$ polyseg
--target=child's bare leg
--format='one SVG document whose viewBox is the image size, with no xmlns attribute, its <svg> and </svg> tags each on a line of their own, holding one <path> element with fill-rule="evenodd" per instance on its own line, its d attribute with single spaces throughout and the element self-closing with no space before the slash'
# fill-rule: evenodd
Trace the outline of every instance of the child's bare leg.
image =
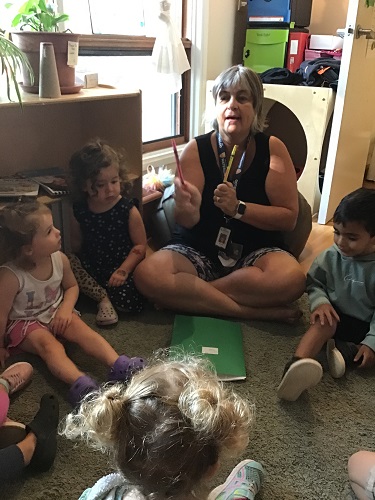
<svg viewBox="0 0 375 500">
<path fill-rule="evenodd" d="M 23 456 L 25 466 L 29 465 L 35 451 L 36 443 L 36 436 L 31 432 L 27 434 L 25 438 L 16 445 L 21 451 Z"/>
<path fill-rule="evenodd" d="M 93 357 L 102 363 L 111 368 L 119 356 L 109 343 L 99 334 L 89 327 L 80 317 L 74 314 L 70 324 L 66 329 L 63 336 L 66 340 L 77 344 L 82 348 L 85 353 Z"/>
<path fill-rule="evenodd" d="M 331 338 L 332 338 L 336 330 L 336 322 L 334 322 L 332 326 L 327 323 L 322 326 L 317 320 L 314 325 L 313 323 L 307 331 L 303 336 L 295 352 L 295 357 L 304 358 L 313 358 L 319 353 L 326 342 Z"/>
<path fill-rule="evenodd" d="M 44 329 L 38 329 L 31 332 L 23 341 L 20 346 L 23 350 L 39 356 L 44 360 L 52 374 L 61 380 L 70 385 L 83 375 L 85 374 L 78 369 L 76 365 L 69 359 L 62 344 L 48 331 Z"/>
<path fill-rule="evenodd" d="M 375 482 L 375 453 L 368 451 L 359 451 L 350 457 L 348 463 L 348 470 L 351 486 L 356 496 L 360 500 L 365 500 L 370 498 L 370 493 L 374 494 Z"/>
<path fill-rule="evenodd" d="M 131 377 L 133 373 L 144 367 L 144 359 L 137 357 L 130 358 L 125 355 L 119 355 L 105 339 L 86 324 L 77 315 L 73 315 L 72 322 L 66 329 L 64 333 L 64 338 L 69 341 L 76 343 L 89 355 L 111 368 L 108 377 L 110 381 L 126 381 Z"/>
</svg>

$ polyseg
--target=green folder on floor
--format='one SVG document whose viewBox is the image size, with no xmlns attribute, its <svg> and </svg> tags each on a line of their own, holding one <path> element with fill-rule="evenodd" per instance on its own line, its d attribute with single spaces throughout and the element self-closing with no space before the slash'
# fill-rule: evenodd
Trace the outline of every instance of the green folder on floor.
<svg viewBox="0 0 375 500">
<path fill-rule="evenodd" d="M 182 352 L 192 353 L 201 356 L 207 357 L 215 367 L 219 378 L 224 381 L 242 380 L 246 378 L 246 373 L 243 346 L 241 325 L 233 321 L 204 317 L 180 315 L 176 315 L 173 330 L 171 345 L 171 351 L 172 355 L 177 355 Z"/>
</svg>

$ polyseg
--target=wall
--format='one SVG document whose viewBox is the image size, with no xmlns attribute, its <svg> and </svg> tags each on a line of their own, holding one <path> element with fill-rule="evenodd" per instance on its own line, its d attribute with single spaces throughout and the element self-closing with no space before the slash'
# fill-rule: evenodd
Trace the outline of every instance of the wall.
<svg viewBox="0 0 375 500">
<path fill-rule="evenodd" d="M 207 48 L 208 55 L 207 62 L 207 80 L 215 79 L 218 74 L 232 64 L 233 40 L 235 39 L 234 32 L 237 7 L 237 0 L 209 0 L 209 15 L 207 29 L 209 34 Z"/>
<path fill-rule="evenodd" d="M 349 0 L 313 0 L 312 7 L 311 20 L 309 29 L 310 33 L 317 34 L 335 34 L 338 28 L 344 28 L 346 23 L 346 17 Z"/>
</svg>

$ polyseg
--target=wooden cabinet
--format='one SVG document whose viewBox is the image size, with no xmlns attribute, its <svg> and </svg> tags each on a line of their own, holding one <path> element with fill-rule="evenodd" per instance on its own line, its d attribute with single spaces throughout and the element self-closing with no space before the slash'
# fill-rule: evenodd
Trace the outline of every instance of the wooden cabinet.
<svg viewBox="0 0 375 500">
<path fill-rule="evenodd" d="M 141 91 L 137 90 L 126 92 L 116 89 L 98 87 L 94 89 L 83 89 L 78 94 L 64 95 L 55 99 L 40 98 L 36 95 L 23 93 L 23 108 L 15 102 L 9 103 L 5 97 L 0 98 L 0 175 L 11 175 L 20 171 L 44 168 L 55 166 L 66 168 L 72 153 L 79 149 L 89 140 L 97 137 L 107 141 L 113 148 L 124 148 L 133 188 L 132 196 L 142 200 L 142 120 Z M 63 221 L 55 221 L 62 227 Z M 55 206 L 54 215 L 58 213 Z M 60 213 L 64 211 L 59 207 Z"/>
<path fill-rule="evenodd" d="M 132 178 L 134 182 L 134 195 L 141 199 L 142 140 L 141 119 L 142 121 L 141 91 L 122 92 L 117 89 L 98 88 L 94 89 L 83 89 L 78 94 L 66 95 L 56 99 L 46 99 L 30 94 L 23 94 L 24 103 L 22 110 L 18 104 L 0 100 L 0 175 L 10 175 L 18 171 L 55 166 L 67 167 L 71 155 L 89 140 L 96 137 L 106 140 L 112 147 L 125 149 Z"/>
</svg>

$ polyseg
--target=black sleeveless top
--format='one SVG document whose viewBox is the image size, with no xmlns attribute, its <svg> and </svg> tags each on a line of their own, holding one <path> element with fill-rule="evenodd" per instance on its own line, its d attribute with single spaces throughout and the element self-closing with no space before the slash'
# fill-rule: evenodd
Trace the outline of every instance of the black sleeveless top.
<svg viewBox="0 0 375 500">
<path fill-rule="evenodd" d="M 213 260 L 219 262 L 217 256 L 218 250 L 215 245 L 216 238 L 220 227 L 225 225 L 223 212 L 213 204 L 213 193 L 219 183 L 223 183 L 223 173 L 217 162 L 211 142 L 212 132 L 196 137 L 200 160 L 205 179 L 200 210 L 200 221 L 190 230 L 176 224 L 171 243 L 182 243 L 198 250 Z M 263 205 L 270 205 L 265 189 L 265 183 L 269 168 L 270 157 L 269 148 L 269 137 L 262 133 L 254 135 L 256 150 L 252 163 L 240 178 L 237 187 L 237 198 L 243 201 Z M 285 248 L 281 231 L 268 231 L 260 229 L 235 219 L 231 219 L 229 223 L 232 241 L 243 245 L 242 258 L 255 250 L 266 247 L 274 247 Z"/>
</svg>

